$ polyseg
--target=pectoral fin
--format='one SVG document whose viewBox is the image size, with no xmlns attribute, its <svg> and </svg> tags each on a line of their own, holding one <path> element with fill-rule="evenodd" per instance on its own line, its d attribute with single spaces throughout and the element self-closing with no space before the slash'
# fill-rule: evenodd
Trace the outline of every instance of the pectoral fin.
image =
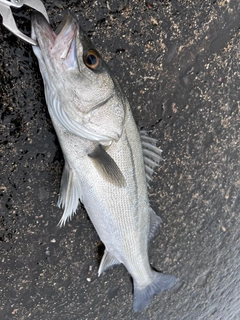
<svg viewBox="0 0 240 320">
<path fill-rule="evenodd" d="M 105 180 L 114 184 L 119 187 L 124 187 L 126 183 L 125 179 L 121 171 L 116 163 L 101 145 L 98 145 L 92 153 L 88 154 L 88 155 L 92 160 L 99 173 L 100 173 Z"/>
</svg>

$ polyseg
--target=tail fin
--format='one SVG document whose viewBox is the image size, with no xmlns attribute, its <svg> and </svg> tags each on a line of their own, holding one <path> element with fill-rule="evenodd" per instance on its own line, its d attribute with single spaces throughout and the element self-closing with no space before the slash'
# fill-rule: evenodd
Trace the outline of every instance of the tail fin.
<svg viewBox="0 0 240 320">
<path fill-rule="evenodd" d="M 151 301 L 154 295 L 158 294 L 162 292 L 171 288 L 178 280 L 177 278 L 173 276 L 168 274 L 164 274 L 153 271 L 153 281 L 146 287 L 142 289 L 139 289 L 135 281 L 134 284 L 134 299 L 133 308 L 135 312 L 138 312 L 143 310 Z"/>
</svg>

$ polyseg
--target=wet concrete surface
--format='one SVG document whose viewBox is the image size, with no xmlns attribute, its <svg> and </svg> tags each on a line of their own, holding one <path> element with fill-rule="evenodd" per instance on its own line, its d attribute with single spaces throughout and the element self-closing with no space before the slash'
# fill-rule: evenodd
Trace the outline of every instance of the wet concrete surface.
<svg viewBox="0 0 240 320">
<path fill-rule="evenodd" d="M 0 109 L 1 119 L 0 128 L 1 150 L 0 167 L 0 253 L 1 258 L 0 279 L 0 309 L 1 319 L 47 319 L 51 320 L 100 319 L 142 319 L 181 320 L 196 319 L 231 320 L 240 319 L 240 240 L 239 236 L 240 186 L 240 141 L 239 137 L 240 85 L 240 4 L 238 0 L 216 1 L 109 1 L 48 1 L 44 2 L 54 27 L 59 23 L 67 9 L 78 16 L 82 26 L 95 43 L 121 83 L 129 99 L 137 123 L 159 141 L 165 160 L 158 169 L 149 192 L 152 206 L 164 222 L 158 235 L 150 245 L 150 263 L 159 270 L 176 275 L 181 280 L 173 289 L 155 297 L 150 306 L 140 313 L 132 313 L 132 285 L 129 274 L 123 266 L 117 266 L 105 272 L 100 278 L 97 274 L 102 245 L 83 207 L 79 208 L 77 215 L 63 228 L 57 227 L 62 211 L 56 205 L 63 164 L 63 157 L 45 104 L 43 86 L 37 62 L 30 46 L 17 39 L 1 26 L 0 31 Z M 29 30 L 29 12 L 22 11 L 17 14 L 19 22 L 25 31 Z"/>
</svg>

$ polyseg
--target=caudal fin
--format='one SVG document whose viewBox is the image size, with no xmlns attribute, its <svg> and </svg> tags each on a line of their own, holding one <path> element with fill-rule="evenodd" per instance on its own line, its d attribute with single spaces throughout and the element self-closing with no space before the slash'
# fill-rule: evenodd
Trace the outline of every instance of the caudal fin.
<svg viewBox="0 0 240 320">
<path fill-rule="evenodd" d="M 140 289 L 136 283 L 134 281 L 134 299 L 133 308 L 135 312 L 138 312 L 143 310 L 151 301 L 154 295 L 158 294 L 162 292 L 171 288 L 178 280 L 177 278 L 173 276 L 168 274 L 164 274 L 153 271 L 153 281 L 147 287 Z"/>
</svg>

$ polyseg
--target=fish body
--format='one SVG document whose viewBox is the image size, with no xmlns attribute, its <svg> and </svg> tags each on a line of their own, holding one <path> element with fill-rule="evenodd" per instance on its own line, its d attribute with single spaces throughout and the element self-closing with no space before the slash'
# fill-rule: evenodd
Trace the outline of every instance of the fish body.
<svg viewBox="0 0 240 320">
<path fill-rule="evenodd" d="M 141 311 L 151 300 L 154 295 L 170 288 L 175 284 L 176 278 L 170 275 L 158 273 L 151 268 L 148 256 L 148 243 L 158 227 L 161 220 L 150 207 L 148 198 L 147 185 L 154 168 L 160 160 L 160 150 L 156 148 L 154 139 L 149 138 L 142 133 L 142 139 L 137 128 L 128 102 L 120 86 L 91 42 L 71 15 L 67 15 L 55 33 L 44 17 L 35 13 L 32 18 L 32 37 L 37 40 L 39 45 L 33 48 L 34 52 L 38 59 L 44 83 L 45 95 L 50 115 L 63 152 L 65 163 L 61 183 L 58 205 L 64 207 L 64 212 L 60 222 L 62 226 L 77 210 L 79 199 L 83 203 L 90 218 L 100 238 L 105 246 L 105 252 L 99 268 L 99 275 L 112 265 L 122 263 L 131 275 L 134 283 L 134 302 L 133 307 L 135 311 Z"/>
</svg>

